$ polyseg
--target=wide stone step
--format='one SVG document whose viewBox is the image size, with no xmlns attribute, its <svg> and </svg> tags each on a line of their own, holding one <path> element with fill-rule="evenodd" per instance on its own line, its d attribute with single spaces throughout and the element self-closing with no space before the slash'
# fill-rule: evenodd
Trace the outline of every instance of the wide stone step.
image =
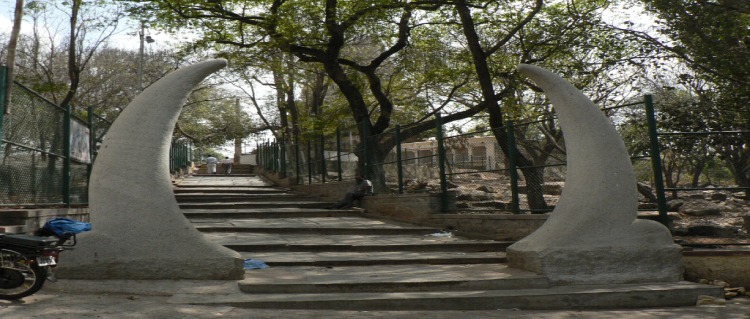
<svg viewBox="0 0 750 319">
<path fill-rule="evenodd" d="M 235 188 L 239 187 L 256 188 L 260 187 L 273 188 L 278 188 L 273 185 L 274 184 L 253 175 L 247 176 L 230 176 L 226 177 L 221 175 L 194 175 L 189 178 L 187 178 L 178 182 L 176 186 L 180 188 L 195 187 L 206 187 L 211 188 L 230 187 Z"/>
<path fill-rule="evenodd" d="M 281 208 L 235 209 L 183 209 L 183 214 L 188 218 L 192 220 L 206 218 L 231 218 L 235 219 L 244 218 L 266 219 L 277 218 L 288 218 L 331 217 L 362 217 L 361 210 L 353 209 L 336 209 L 332 210 L 321 208 L 289 208 L 279 207 Z"/>
<path fill-rule="evenodd" d="M 216 174 L 210 174 L 205 170 L 199 170 L 195 172 L 190 176 L 200 178 L 211 177 L 255 177 L 258 175 L 250 171 L 238 172 L 233 171 L 231 175 L 226 175 L 222 169 L 218 169 Z"/>
<path fill-rule="evenodd" d="M 526 289 L 435 290 L 419 292 L 353 292 L 331 293 L 282 293 L 274 294 L 246 293 L 239 290 L 222 295 L 214 295 L 208 298 L 203 294 L 184 291 L 178 293 L 169 298 L 170 303 L 210 305 L 226 305 L 235 307 L 281 309 L 325 309 L 348 310 L 478 310 L 509 309 L 538 310 L 639 308 L 694 306 L 699 295 L 721 296 L 721 291 L 715 287 L 688 282 L 668 283 L 572 286 Z"/>
<path fill-rule="evenodd" d="M 240 291 L 253 294 L 286 293 L 346 293 L 403 291 L 407 292 L 445 290 L 474 290 L 548 288 L 548 282 L 546 278 L 530 272 L 509 268 L 503 264 L 469 264 L 465 265 L 379 265 L 368 267 L 336 267 L 332 268 L 310 267 L 285 267 L 246 271 L 245 279 L 239 282 Z"/>
<path fill-rule="evenodd" d="M 232 209 L 255 208 L 280 208 L 285 207 L 308 208 L 324 208 L 334 203 L 332 202 L 308 201 L 259 201 L 249 202 L 246 201 L 242 202 L 225 203 L 221 202 L 193 203 L 179 203 L 179 207 L 182 209 Z"/>
<path fill-rule="evenodd" d="M 217 202 L 228 203 L 232 202 L 273 201 L 317 201 L 317 197 L 308 195 L 298 194 L 278 193 L 256 194 L 246 194 L 210 193 L 176 193 L 175 197 L 179 203 L 204 203 Z"/>
<path fill-rule="evenodd" d="M 370 252 L 324 252 L 245 252 L 241 254 L 243 258 L 250 258 L 260 260 L 272 267 L 305 266 L 335 267 L 352 266 L 397 265 L 411 265 L 415 264 L 426 265 L 478 264 L 496 264 L 508 262 L 504 252 L 470 252 L 448 251 L 424 252 L 396 251 Z"/>
<path fill-rule="evenodd" d="M 281 194 L 288 193 L 288 190 L 268 187 L 236 187 L 232 186 L 220 187 L 206 187 L 202 185 L 197 185 L 193 186 L 181 186 L 173 188 L 173 191 L 177 194 L 189 193 L 210 194 L 214 193 L 245 194 Z"/>
<path fill-rule="evenodd" d="M 325 235 L 260 233 L 204 233 L 207 238 L 230 249 L 241 252 L 295 252 L 299 251 L 318 252 L 322 251 L 335 252 L 363 252 L 386 251 L 450 251 L 473 252 L 502 252 L 513 242 L 484 240 L 469 240 L 457 238 L 449 238 L 426 236 L 372 235 Z"/>
<path fill-rule="evenodd" d="M 364 228 L 347 228 L 325 227 L 312 227 L 302 228 L 280 227 L 276 228 L 268 227 L 242 227 L 220 226 L 195 226 L 200 232 L 239 232 L 262 233 L 285 234 L 305 234 L 328 235 L 426 235 L 433 231 L 420 228 L 374 228 L 370 229 Z"/>
<path fill-rule="evenodd" d="M 304 234 L 325 236 L 328 235 L 381 235 L 385 236 L 390 235 L 427 235 L 433 231 L 420 228 L 351 228 L 319 227 L 298 228 L 282 227 L 275 228 L 267 227 L 237 227 L 215 226 L 197 226 L 196 228 L 202 232 L 237 232 L 260 233 L 283 234 Z"/>
<path fill-rule="evenodd" d="M 212 218 L 191 220 L 198 230 L 205 232 L 228 232 L 239 233 L 243 232 L 254 233 L 299 234 L 336 235 L 427 235 L 437 232 L 434 228 L 409 225 L 401 225 L 359 217 L 315 217 L 311 218 L 287 218 L 265 219 L 218 219 Z"/>
</svg>

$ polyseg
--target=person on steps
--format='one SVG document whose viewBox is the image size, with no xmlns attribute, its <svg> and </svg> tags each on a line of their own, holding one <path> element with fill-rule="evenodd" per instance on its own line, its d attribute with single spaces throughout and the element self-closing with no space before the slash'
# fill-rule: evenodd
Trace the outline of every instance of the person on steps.
<svg viewBox="0 0 750 319">
<path fill-rule="evenodd" d="M 207 165 L 207 172 L 210 174 L 216 174 L 216 168 L 218 161 L 215 157 L 209 154 L 205 154 L 207 155 L 207 159 L 206 157 L 205 161 Z"/>
<path fill-rule="evenodd" d="M 366 179 L 362 176 L 355 176 L 356 184 L 352 191 L 346 193 L 343 199 L 337 203 L 326 208 L 331 209 L 345 209 L 353 207 L 353 202 L 367 196 L 373 195 L 373 186 L 372 182 Z"/>
<path fill-rule="evenodd" d="M 230 175 L 232 170 L 233 163 L 233 159 L 228 158 L 230 157 L 224 157 L 226 158 L 221 161 L 221 164 L 224 170 L 225 174 L 226 175 Z"/>
</svg>

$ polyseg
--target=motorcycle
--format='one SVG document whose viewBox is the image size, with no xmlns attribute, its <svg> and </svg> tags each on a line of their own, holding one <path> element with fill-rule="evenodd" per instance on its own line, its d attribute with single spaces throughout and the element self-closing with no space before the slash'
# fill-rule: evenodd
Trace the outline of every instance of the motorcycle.
<svg viewBox="0 0 750 319">
<path fill-rule="evenodd" d="M 38 292 L 43 286 L 45 281 L 56 281 L 54 270 L 57 264 L 60 252 L 71 249 L 76 243 L 76 234 L 91 229 L 91 224 L 63 218 L 54 218 L 49 221 L 33 235 L 19 234 L 0 234 L 0 299 L 13 300 L 20 299 Z"/>
</svg>

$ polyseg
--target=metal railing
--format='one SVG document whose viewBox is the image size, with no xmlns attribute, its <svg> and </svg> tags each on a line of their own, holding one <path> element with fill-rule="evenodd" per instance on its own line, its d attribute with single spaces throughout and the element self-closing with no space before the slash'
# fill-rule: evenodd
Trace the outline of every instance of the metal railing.
<svg viewBox="0 0 750 319">
<path fill-rule="evenodd" d="M 17 206 L 84 206 L 88 204 L 88 188 L 92 165 L 96 157 L 98 149 L 112 122 L 94 113 L 91 107 L 87 108 L 85 114 L 86 120 L 76 117 L 70 106 L 64 107 L 58 106 L 21 84 L 14 82 L 12 87 L 5 87 L 6 68 L 2 66 L 0 73 L 0 207 Z M 174 172 L 190 165 L 193 157 L 192 144 L 184 140 L 177 140 L 172 143 L 170 154 L 170 171 Z M 11 94 L 11 112 L 6 114 L 6 106 L 2 104 L 7 93 Z"/>
<path fill-rule="evenodd" d="M 21 84 L 15 83 L 9 88 L 5 88 L 4 75 L 1 81 L 0 91 L 4 94 L 11 93 L 13 106 L 11 114 L 5 114 L 6 106 L 0 105 L 3 111 L 0 115 L 2 141 L 0 150 L 0 205 L 33 205 L 37 206 L 54 205 L 62 205 L 66 206 L 86 204 L 88 200 L 88 177 L 91 165 L 90 135 L 91 127 L 89 123 L 74 116 L 69 107 L 60 107 L 50 102 Z"/>
<path fill-rule="evenodd" d="M 529 121 L 508 122 L 503 126 L 470 133 L 444 137 L 442 124 L 433 131 L 433 138 L 425 138 L 417 142 L 403 142 L 400 136 L 400 126 L 379 135 L 367 135 L 367 127 L 351 127 L 338 129 L 335 134 L 313 134 L 309 132 L 299 141 L 268 141 L 258 144 L 259 165 L 272 172 L 279 172 L 298 184 L 313 184 L 352 179 L 356 172 L 382 172 L 386 191 L 393 193 L 428 192 L 445 194 L 459 189 L 455 203 L 443 200 L 443 211 L 456 213 L 482 211 L 505 213 L 541 213 L 551 211 L 555 206 L 565 179 L 566 167 L 566 155 L 557 124 L 553 116 Z M 652 97 L 648 94 L 643 100 L 602 110 L 607 113 L 615 113 L 623 107 L 639 115 L 634 125 L 641 132 L 625 141 L 629 149 L 633 150 L 631 157 L 640 195 L 639 210 L 658 212 L 657 220 L 669 226 L 668 210 L 674 210 L 665 193 L 670 191 L 674 200 L 678 192 L 704 190 L 749 191 L 744 185 L 722 187 L 714 185 L 706 188 L 687 187 L 674 185 L 674 172 L 664 170 L 664 161 L 675 162 L 661 151 L 670 147 L 667 139 L 695 137 L 699 133 L 658 132 L 656 114 Z M 388 149 L 387 155 L 378 157 L 369 154 L 379 149 L 366 144 L 393 140 L 393 147 Z M 748 137 L 748 132 L 734 131 L 730 132 L 704 132 L 699 134 L 733 134 Z M 507 141 L 504 151 L 497 142 L 499 136 Z M 613 123 L 618 130 L 626 129 L 623 124 L 613 119 Z M 367 138 L 358 138 L 361 133 Z"/>
</svg>

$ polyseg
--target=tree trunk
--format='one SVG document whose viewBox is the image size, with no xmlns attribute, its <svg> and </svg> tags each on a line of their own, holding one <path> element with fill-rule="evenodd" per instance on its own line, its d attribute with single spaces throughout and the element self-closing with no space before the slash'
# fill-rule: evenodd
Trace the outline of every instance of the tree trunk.
<svg viewBox="0 0 750 319">
<path fill-rule="evenodd" d="M 693 165 L 692 179 L 691 183 L 692 187 L 698 187 L 700 182 L 700 176 L 701 176 L 707 162 L 703 159 L 698 159 L 694 166 Z"/>
<path fill-rule="evenodd" d="M 8 50 L 6 62 L 7 64 L 7 70 L 5 87 L 7 88 L 5 99 L 2 104 L 5 106 L 4 114 L 10 114 L 10 106 L 12 87 L 14 79 L 14 70 L 16 50 L 18 39 L 20 32 L 23 15 L 24 0 L 16 0 L 14 18 L 14 22 L 8 46 Z"/>
<path fill-rule="evenodd" d="M 493 129 L 493 133 L 505 156 L 509 156 L 510 152 L 509 142 L 506 134 L 503 129 L 504 125 L 503 115 L 495 91 L 493 81 L 487 60 L 487 53 L 482 49 L 478 35 L 475 30 L 472 15 L 465 1 L 459 1 L 455 6 L 460 17 L 465 37 L 472 56 L 477 76 L 482 92 L 482 96 L 487 105 L 487 110 L 489 114 L 489 120 L 490 124 Z M 542 211 L 549 208 L 543 198 L 543 180 L 538 179 L 539 175 L 536 168 L 526 168 L 522 170 L 527 183 L 527 196 L 529 208 L 536 212 Z M 533 166 L 533 162 L 515 150 L 517 167 L 528 167 Z"/>
</svg>

